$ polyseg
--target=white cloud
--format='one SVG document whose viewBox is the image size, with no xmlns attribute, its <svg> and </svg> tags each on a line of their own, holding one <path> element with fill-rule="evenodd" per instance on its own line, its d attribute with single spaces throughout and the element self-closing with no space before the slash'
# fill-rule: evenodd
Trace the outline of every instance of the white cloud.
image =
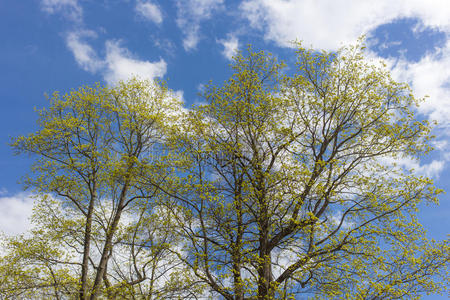
<svg viewBox="0 0 450 300">
<path fill-rule="evenodd" d="M 195 49 L 199 41 L 198 31 L 199 27 L 198 25 L 195 25 L 185 32 L 185 36 L 183 40 L 183 46 L 186 51 L 192 50 Z"/>
<path fill-rule="evenodd" d="M 138 1 L 135 8 L 136 12 L 145 18 L 157 24 L 161 24 L 163 20 L 162 12 L 161 11 L 159 7 L 155 4 L 151 2 L 146 2 Z"/>
<path fill-rule="evenodd" d="M 450 127 L 450 39 L 446 44 L 432 53 L 428 53 L 417 62 L 411 62 L 401 58 L 397 60 L 392 59 L 388 60 L 393 75 L 396 80 L 410 83 L 415 95 L 419 97 L 429 96 L 424 103 L 420 104 L 419 111 L 429 116 L 430 119 L 438 121 L 442 127 Z"/>
<path fill-rule="evenodd" d="M 72 52 L 74 56 L 76 61 L 80 66 L 84 70 L 94 73 L 100 70 L 104 66 L 104 62 L 99 59 L 96 53 L 92 47 L 83 40 L 85 38 L 92 37 L 96 37 L 96 34 L 92 31 L 79 31 L 69 33 L 66 39 L 67 45 Z"/>
<path fill-rule="evenodd" d="M 403 158 L 397 158 L 395 161 L 396 164 L 406 170 L 413 170 L 416 174 L 425 176 L 431 178 L 438 178 L 440 174 L 443 170 L 446 163 L 446 159 L 440 160 L 434 160 L 429 163 L 422 163 L 416 159 L 409 157 Z"/>
<path fill-rule="evenodd" d="M 217 41 L 224 47 L 222 53 L 228 60 L 232 60 L 233 56 L 235 55 L 239 48 L 239 41 L 237 37 L 233 35 L 229 35 L 227 39 L 222 39 Z"/>
<path fill-rule="evenodd" d="M 195 49 L 200 39 L 199 35 L 200 27 L 200 23 L 203 21 L 211 18 L 213 13 L 222 7 L 224 0 L 179 0 L 176 2 L 177 6 L 177 24 L 185 36 L 183 40 L 183 46 L 186 51 Z"/>
<path fill-rule="evenodd" d="M 31 217 L 34 200 L 30 194 L 22 192 L 12 196 L 6 196 L 0 197 L 0 205 L 2 209 L 0 211 L 0 231 L 1 231 L 8 235 L 15 235 L 19 234 L 24 233 L 31 228 L 30 222 L 29 218 Z"/>
<path fill-rule="evenodd" d="M 126 80 L 133 76 L 137 76 L 143 79 L 153 79 L 156 77 L 162 77 L 166 72 L 167 67 L 166 62 L 162 59 L 156 62 L 152 62 L 135 58 L 129 50 L 121 46 L 119 41 L 113 41 L 109 40 L 105 42 L 106 54 L 104 59 L 100 58 L 95 51 L 85 40 L 86 37 L 96 37 L 95 33 L 88 31 L 76 31 L 68 34 L 66 41 L 68 47 L 72 52 L 78 65 L 85 70 L 92 73 L 101 73 L 106 81 L 111 85 L 120 80 Z"/>
<path fill-rule="evenodd" d="M 421 97 L 428 96 L 425 101 L 420 104 L 418 111 L 430 119 L 438 121 L 438 125 L 434 132 L 437 138 L 432 144 L 437 151 L 437 155 L 440 157 L 427 164 L 420 164 L 415 161 L 407 161 L 402 163 L 406 167 L 415 169 L 417 173 L 430 177 L 438 178 L 442 171 L 446 168 L 450 158 L 450 147 L 447 141 L 450 135 L 449 129 L 450 127 L 450 41 L 449 39 L 443 47 L 437 49 L 433 52 L 428 53 L 416 62 L 407 61 L 403 56 L 397 59 L 392 58 L 387 61 L 395 80 L 409 83 L 416 97 Z"/>
<path fill-rule="evenodd" d="M 152 62 L 135 59 L 131 53 L 125 48 L 120 47 L 119 41 L 106 41 L 106 56 L 105 61 L 107 68 L 104 74 L 105 80 L 109 83 L 113 83 L 121 80 L 125 80 L 135 75 L 144 79 L 152 79 L 156 77 L 162 77 L 166 72 L 167 64 L 162 58 L 157 62 Z"/>
<path fill-rule="evenodd" d="M 266 39 L 273 41 L 282 46 L 291 46 L 290 42 L 296 39 L 302 40 L 308 45 L 312 44 L 315 48 L 336 49 L 340 47 L 341 43 L 346 44 L 354 42 L 361 35 L 367 33 L 378 26 L 402 17 L 412 17 L 419 18 L 425 26 L 437 27 L 442 31 L 450 31 L 450 6 L 446 0 L 432 0 L 428 1 L 414 0 L 400 0 L 396 1 L 384 0 L 331 0 L 327 1 L 307 0 L 246 0 L 241 5 L 242 15 L 249 20 L 251 26 L 263 30 Z"/>
<path fill-rule="evenodd" d="M 82 18 L 83 11 L 77 0 L 42 0 L 41 4 L 43 10 L 50 14 L 58 13 L 62 13 L 66 17 L 74 21 L 81 22 Z"/>
</svg>

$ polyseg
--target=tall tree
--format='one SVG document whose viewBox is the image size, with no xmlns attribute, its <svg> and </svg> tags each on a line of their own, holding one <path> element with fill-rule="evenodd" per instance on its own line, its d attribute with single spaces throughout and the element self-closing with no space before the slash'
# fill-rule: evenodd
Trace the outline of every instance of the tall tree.
<svg viewBox="0 0 450 300">
<path fill-rule="evenodd" d="M 39 129 L 36 133 L 16 138 L 12 145 L 18 153 L 28 153 L 36 157 L 31 176 L 24 181 L 42 200 L 35 210 L 34 219 L 37 226 L 30 236 L 9 240 L 10 255 L 3 257 L 3 267 L 17 265 L 16 272 L 3 279 L 2 291 L 27 295 L 47 294 L 59 298 L 77 295 L 77 299 L 96 299 L 100 295 L 106 295 L 111 298 L 125 296 L 133 298 L 139 295 L 150 298 L 166 291 L 168 295 L 177 293 L 177 264 L 167 251 L 175 238 L 171 233 L 169 220 L 165 220 L 154 211 L 158 190 L 142 186 L 142 178 L 151 178 L 155 182 L 162 180 L 154 162 L 165 154 L 161 146 L 165 129 L 176 117 L 181 106 L 162 84 L 134 79 L 111 88 L 98 85 L 91 87 L 84 87 L 61 96 L 57 92 L 51 97 L 49 108 L 39 111 Z M 162 276 L 166 276 L 163 282 L 156 282 Z"/>
<path fill-rule="evenodd" d="M 249 51 L 248 56 L 237 55 L 233 67 L 234 75 L 222 86 L 209 88 L 205 94 L 208 104 L 200 106 L 187 114 L 183 129 L 173 133 L 172 147 L 181 156 L 178 174 L 163 191 L 173 198 L 167 205 L 179 227 L 178 234 L 187 240 L 180 257 L 211 290 L 214 295 L 229 299 L 294 299 L 298 294 L 305 293 L 327 298 L 364 299 L 381 299 L 418 298 L 421 292 L 435 292 L 445 287 L 439 276 L 448 262 L 448 243 L 428 241 L 417 219 L 418 204 L 422 202 L 436 203 L 440 190 L 434 187 L 431 180 L 403 168 L 394 162 L 405 157 L 417 157 L 429 151 L 430 127 L 427 121 L 414 117 L 414 105 L 418 104 L 407 85 L 393 81 L 383 66 L 377 67 L 366 62 L 361 45 L 344 48 L 336 53 L 316 52 L 303 48 L 297 43 L 297 62 L 292 76 L 282 75 L 283 65 L 269 55 Z"/>
</svg>

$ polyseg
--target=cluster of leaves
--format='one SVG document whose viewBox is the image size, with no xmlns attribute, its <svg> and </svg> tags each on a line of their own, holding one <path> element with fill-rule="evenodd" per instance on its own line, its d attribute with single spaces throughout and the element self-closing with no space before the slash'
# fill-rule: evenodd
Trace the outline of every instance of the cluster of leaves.
<svg viewBox="0 0 450 300">
<path fill-rule="evenodd" d="M 209 86 L 204 95 L 207 103 L 186 111 L 162 84 L 134 79 L 114 87 L 85 87 L 64 96 L 54 95 L 47 110 L 40 111 L 39 132 L 14 140 L 13 147 L 19 152 L 37 155 L 32 174 L 25 182 L 40 196 L 34 214 L 35 229 L 25 236 L 5 238 L 6 253 L 0 260 L 0 296 L 26 298 L 30 296 L 89 299 L 101 297 L 124 299 L 224 298 L 229 299 L 294 299 L 299 295 L 331 299 L 388 299 L 417 298 L 423 293 L 444 291 L 448 277 L 444 270 L 449 258 L 448 242 L 428 241 L 416 218 L 420 202 L 436 202 L 441 190 L 434 187 L 431 180 L 395 165 L 395 161 L 407 157 L 417 157 L 429 151 L 430 125 L 414 116 L 414 106 L 418 103 L 407 86 L 393 81 L 384 66 L 373 66 L 364 59 L 362 45 L 344 48 L 337 53 L 315 52 L 297 44 L 297 62 L 293 75 L 284 75 L 284 65 L 266 53 L 249 51 L 247 56 L 236 55 L 231 78 L 219 87 Z"/>
</svg>

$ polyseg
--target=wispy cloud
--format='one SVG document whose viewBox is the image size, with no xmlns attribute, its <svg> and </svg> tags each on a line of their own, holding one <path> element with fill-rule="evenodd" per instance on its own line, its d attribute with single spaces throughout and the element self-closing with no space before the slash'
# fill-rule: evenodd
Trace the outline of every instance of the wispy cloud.
<svg viewBox="0 0 450 300">
<path fill-rule="evenodd" d="M 221 39 L 216 42 L 220 43 L 224 48 L 222 52 L 222 53 L 227 60 L 232 60 L 233 57 L 239 49 L 239 42 L 238 38 L 234 35 L 227 35 L 229 36 L 225 39 Z"/>
<path fill-rule="evenodd" d="M 223 0 L 179 0 L 176 2 L 177 6 L 177 19 L 176 21 L 178 26 L 184 35 L 183 46 L 186 51 L 195 49 L 200 39 L 200 26 L 201 22 L 211 18 L 214 12 L 222 8 Z"/>
<path fill-rule="evenodd" d="M 83 11 L 82 8 L 78 2 L 78 0 L 42 0 L 41 4 L 43 10 L 50 14 L 61 13 L 65 17 L 69 18 L 71 21 L 82 22 Z"/>
<path fill-rule="evenodd" d="M 76 31 L 68 34 L 66 41 L 68 47 L 73 54 L 76 61 L 80 67 L 89 72 L 94 73 L 100 73 L 109 84 L 113 84 L 120 80 L 125 80 L 135 75 L 143 78 L 152 79 L 156 77 L 161 77 L 165 75 L 167 67 L 166 63 L 163 59 L 153 62 L 138 59 L 127 49 L 121 46 L 120 41 L 108 40 L 105 44 L 106 55 L 103 59 L 98 56 L 96 51 L 92 48 L 86 40 L 88 38 L 95 38 L 96 34 L 91 31 Z"/>
<path fill-rule="evenodd" d="M 105 43 L 105 54 L 104 59 L 100 57 L 95 49 L 90 45 L 89 40 L 97 38 L 97 33 L 91 30 L 83 29 L 75 29 L 67 34 L 66 39 L 66 45 L 72 53 L 77 63 L 82 69 L 92 73 L 100 73 L 109 84 L 113 84 L 120 80 L 125 80 L 133 76 L 137 76 L 146 79 L 151 79 L 164 76 L 167 67 L 165 61 L 161 59 L 155 62 L 139 59 L 128 50 L 120 45 L 120 41 L 116 40 L 107 40 Z M 82 9 L 77 0 L 41 0 L 42 8 L 49 13 L 58 13 L 69 17 L 73 20 L 79 21 L 78 28 L 83 28 Z M 158 6 L 150 1 L 144 1 L 138 0 L 135 10 L 144 17 L 158 24 L 162 22 L 162 14 Z"/>
<path fill-rule="evenodd" d="M 136 8 L 135 6 L 135 11 L 141 16 L 148 20 L 153 22 L 157 24 L 161 24 L 163 21 L 163 15 L 159 6 L 155 4 L 150 1 L 145 2 L 143 1 L 137 1 Z"/>
<path fill-rule="evenodd" d="M 95 51 L 85 40 L 88 38 L 96 38 L 97 36 L 95 32 L 86 30 L 81 31 L 70 32 L 67 37 L 66 42 L 68 47 L 72 52 L 76 61 L 81 68 L 87 71 L 94 73 L 102 69 L 105 65 L 103 61 L 99 59 Z"/>
<path fill-rule="evenodd" d="M 437 179 L 440 175 L 444 169 L 446 164 L 450 160 L 445 157 L 436 158 L 430 162 L 424 162 L 417 158 L 411 157 L 391 158 L 387 158 L 387 157 L 380 160 L 383 163 L 394 168 L 394 164 L 402 169 L 406 171 L 414 171 L 418 175 L 425 176 L 431 178 Z"/>
</svg>

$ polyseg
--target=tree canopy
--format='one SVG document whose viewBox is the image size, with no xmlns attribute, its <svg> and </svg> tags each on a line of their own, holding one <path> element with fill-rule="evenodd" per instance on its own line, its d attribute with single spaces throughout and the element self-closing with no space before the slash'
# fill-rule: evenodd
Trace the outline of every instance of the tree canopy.
<svg viewBox="0 0 450 300">
<path fill-rule="evenodd" d="M 37 226 L 31 233 L 31 237 L 22 236 L 12 239 L 8 245 L 11 253 L 4 257 L 2 266 L 7 275 L 2 276 L 2 291 L 6 295 L 26 297 L 37 295 L 44 297 L 94 299 L 100 294 L 119 298 L 132 294 L 139 295 L 164 293 L 171 280 L 177 280 L 177 263 L 167 251 L 168 246 L 177 238 L 171 235 L 170 222 L 151 211 L 159 192 L 141 184 L 141 178 L 152 178 L 157 182 L 153 161 L 161 143 L 168 118 L 175 118 L 180 103 L 163 86 L 145 81 L 132 80 L 112 88 L 97 85 L 93 87 L 82 87 L 62 96 L 56 93 L 51 97 L 49 108 L 39 111 L 39 130 L 35 133 L 15 139 L 13 146 L 18 153 L 29 153 L 37 157 L 30 176 L 25 179 L 25 184 L 35 192 L 40 200 L 34 211 L 33 220 Z M 159 284 L 157 280 L 169 273 L 173 276 L 164 278 L 164 284 Z"/>
<path fill-rule="evenodd" d="M 124 299 L 197 299 L 212 298 L 235 299 L 294 299 L 298 296 L 331 299 L 388 299 L 419 298 L 421 294 L 444 291 L 448 280 L 446 269 L 449 257 L 448 242 L 428 240 L 417 218 L 419 203 L 436 203 L 441 190 L 433 186 L 433 181 L 395 163 L 403 158 L 418 157 L 430 151 L 431 125 L 415 115 L 414 108 L 419 102 L 406 84 L 394 82 L 384 65 L 373 65 L 364 57 L 362 44 L 346 47 L 334 53 L 312 51 L 296 43 L 296 62 L 289 70 L 269 54 L 249 50 L 245 56 L 241 53 L 235 57 L 232 77 L 221 85 L 206 87 L 204 95 L 206 103 L 185 110 L 162 83 L 133 79 L 113 87 L 85 87 L 61 97 L 56 93 L 50 100 L 49 110 L 40 110 L 39 131 L 16 139 L 12 146 L 20 153 L 30 153 L 37 157 L 32 173 L 25 181 L 39 200 L 34 212 L 35 228 L 28 235 L 3 239 L 6 251 L 0 262 L 1 282 L 0 295 L 23 297 L 40 294 L 44 297 L 90 299 L 101 297 Z"/>
</svg>

